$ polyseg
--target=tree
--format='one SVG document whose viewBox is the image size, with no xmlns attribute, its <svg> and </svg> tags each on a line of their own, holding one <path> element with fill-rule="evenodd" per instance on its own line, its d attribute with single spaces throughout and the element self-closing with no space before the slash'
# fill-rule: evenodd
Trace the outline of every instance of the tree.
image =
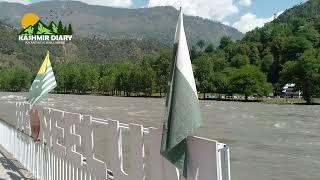
<svg viewBox="0 0 320 180">
<path fill-rule="evenodd" d="M 64 27 L 63 29 L 63 33 L 66 34 L 68 34 L 68 30 L 67 27 Z"/>
<path fill-rule="evenodd" d="M 238 54 L 232 58 L 230 63 L 232 67 L 239 68 L 246 65 L 249 65 L 249 60 L 248 56 L 239 54 Z"/>
<path fill-rule="evenodd" d="M 221 98 L 221 94 L 229 94 L 229 87 L 230 85 L 229 80 L 230 80 L 226 72 L 218 72 L 216 73 L 212 73 L 209 81 L 211 85 L 212 92 L 218 93 L 219 95 L 219 99 Z"/>
<path fill-rule="evenodd" d="M 195 78 L 197 81 L 198 91 L 199 91 L 204 94 L 204 99 L 206 99 L 206 93 L 211 92 L 210 76 L 213 71 L 213 64 L 211 60 L 208 56 L 202 56 L 194 60 L 195 71 L 194 69 L 195 74 Z"/>
<path fill-rule="evenodd" d="M 216 49 L 213 54 L 210 55 L 211 60 L 213 64 L 213 68 L 212 66 L 214 72 L 218 72 L 222 71 L 229 66 L 229 64 L 227 60 L 226 59 L 224 51 L 220 49 Z"/>
<path fill-rule="evenodd" d="M 223 49 L 224 53 L 225 51 L 226 57 L 229 61 L 231 61 L 231 59 L 235 56 L 239 54 L 240 55 L 244 55 L 249 57 L 250 47 L 246 43 L 242 43 L 238 41 L 238 42 L 233 43 L 228 45 L 228 46 Z"/>
<path fill-rule="evenodd" d="M 69 23 L 68 32 L 67 34 L 69 35 L 72 35 L 73 33 L 72 25 L 70 24 Z"/>
<path fill-rule="evenodd" d="M 140 81 L 140 92 L 143 92 L 145 96 L 151 96 L 154 89 L 155 82 L 156 78 L 156 73 L 153 68 L 152 65 L 153 64 L 155 60 L 153 57 L 149 57 L 144 59 L 140 66 L 141 70 L 140 78 L 139 83 Z"/>
<path fill-rule="evenodd" d="M 223 36 L 220 41 L 220 45 L 219 48 L 222 49 L 223 49 L 229 45 L 230 44 L 234 42 L 232 41 L 231 37 L 227 36 Z"/>
<path fill-rule="evenodd" d="M 156 73 L 156 81 L 158 89 L 158 91 L 160 94 L 161 97 L 163 95 L 161 94 L 167 90 L 167 89 L 169 77 L 170 65 L 172 60 L 171 55 L 171 51 L 167 49 L 168 50 L 162 50 L 159 57 L 156 60 L 153 66 L 153 68 Z"/>
<path fill-rule="evenodd" d="M 252 44 L 251 46 L 250 44 L 250 48 L 248 56 L 249 56 L 251 66 L 252 65 L 259 66 L 261 65 L 261 61 L 259 51 L 257 47 L 258 46 L 256 46 Z"/>
<path fill-rule="evenodd" d="M 58 26 L 58 33 L 60 34 L 64 34 L 64 29 L 63 25 L 61 21 L 59 21 Z"/>
<path fill-rule="evenodd" d="M 212 53 L 214 50 L 214 45 L 211 43 L 206 47 L 205 52 L 206 53 Z"/>
<path fill-rule="evenodd" d="M 145 96 L 150 96 L 152 95 L 154 83 L 155 77 L 156 76 L 154 70 L 150 67 L 144 67 L 142 66 L 138 69 L 140 69 L 139 74 L 139 78 L 138 78 L 136 83 L 139 85 L 137 91 L 140 92 L 144 93 Z"/>
<path fill-rule="evenodd" d="M 108 93 L 110 95 L 114 95 L 116 90 L 116 80 L 119 72 L 117 68 L 114 64 L 110 64 L 112 65 L 105 65 L 101 66 L 100 73 L 99 84 L 99 88 L 100 92 L 104 93 Z"/>
<path fill-rule="evenodd" d="M 92 93 L 96 92 L 99 88 L 99 81 L 100 75 L 98 69 L 95 65 L 85 65 L 83 71 L 87 71 L 88 75 L 88 90 L 92 91 L 90 92 Z"/>
<path fill-rule="evenodd" d="M 104 76 L 99 79 L 99 88 L 102 93 L 111 92 L 113 91 L 115 87 L 114 88 L 115 80 L 115 76 L 109 75 L 111 76 Z"/>
<path fill-rule="evenodd" d="M 296 34 L 296 35 L 304 38 L 310 41 L 311 43 L 312 41 L 313 46 L 318 46 L 320 42 L 319 41 L 320 35 L 318 30 L 316 30 L 316 28 L 311 24 L 309 24 L 305 26 L 299 28 Z"/>
<path fill-rule="evenodd" d="M 127 61 L 120 64 L 118 64 L 117 71 L 118 69 L 118 74 L 116 78 L 116 82 L 115 85 L 118 91 L 119 89 L 120 93 L 122 91 L 124 92 L 126 96 L 131 96 L 131 93 L 135 91 L 135 87 L 136 88 L 134 83 L 136 82 L 136 65 L 129 61 Z"/>
<path fill-rule="evenodd" d="M 263 72 L 268 75 L 268 81 L 271 81 L 271 75 L 270 71 L 271 73 L 272 64 L 274 63 L 274 59 L 273 55 L 269 52 L 267 54 L 266 53 L 262 59 L 261 68 L 262 72 Z"/>
<path fill-rule="evenodd" d="M 192 61 L 197 58 L 199 53 L 198 52 L 195 46 L 192 46 L 191 50 L 190 51 L 190 55 L 191 61 Z"/>
<path fill-rule="evenodd" d="M 16 92 L 25 91 L 29 89 L 31 82 L 31 73 L 27 70 L 24 68 L 19 66 L 15 66 L 15 67 L 7 69 L 1 70 L 0 73 L 0 89 L 7 91 L 11 91 Z"/>
<path fill-rule="evenodd" d="M 306 50 L 312 48 L 312 43 L 308 40 L 302 37 L 289 37 L 286 44 L 285 43 L 284 52 L 284 62 L 291 60 L 295 60 L 296 59 Z"/>
<path fill-rule="evenodd" d="M 254 66 L 245 66 L 243 67 L 235 70 L 231 73 L 230 80 L 230 88 L 233 93 L 236 93 L 245 95 L 245 100 L 247 101 L 248 100 L 248 96 L 253 95 L 257 95 L 262 96 L 267 94 L 268 93 L 272 92 L 272 86 L 269 82 L 268 84 L 267 81 L 266 75 L 261 72 L 258 67 Z"/>
<path fill-rule="evenodd" d="M 308 104 L 312 104 L 313 100 L 313 97 L 320 94 L 320 62 L 319 51 L 318 51 L 314 49 L 310 49 L 303 53 L 303 55 L 296 61 L 289 61 L 284 64 L 284 68 L 281 72 L 281 78 L 282 84 L 288 83 L 290 82 L 295 83 L 295 86 L 296 90 L 301 90 L 304 99 L 307 103 Z"/>
<path fill-rule="evenodd" d="M 200 40 L 195 44 L 201 49 L 199 50 L 203 50 L 203 49 L 205 46 L 205 41 L 204 40 Z"/>
<path fill-rule="evenodd" d="M 57 80 L 57 86 L 56 91 L 59 93 L 65 93 L 66 91 L 66 81 L 67 77 L 66 79 L 67 69 L 66 70 L 65 66 L 61 65 L 57 65 L 53 67 L 55 72 L 56 82 Z"/>
</svg>

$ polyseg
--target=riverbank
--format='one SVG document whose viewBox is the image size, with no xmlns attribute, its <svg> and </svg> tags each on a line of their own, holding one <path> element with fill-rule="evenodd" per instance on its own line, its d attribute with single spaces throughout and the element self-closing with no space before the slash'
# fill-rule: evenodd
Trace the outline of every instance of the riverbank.
<svg viewBox="0 0 320 180">
<path fill-rule="evenodd" d="M 293 105 L 291 104 L 298 105 L 320 105 L 320 98 L 314 98 L 314 100 L 313 104 L 306 104 L 306 102 L 303 98 L 299 98 L 295 97 L 294 98 L 288 97 L 261 97 L 255 98 L 257 97 L 251 97 L 247 100 L 243 97 L 239 95 L 235 96 L 231 96 L 222 98 L 218 98 L 217 96 L 207 96 L 207 98 L 202 98 L 204 97 L 203 93 L 199 93 L 198 96 L 200 101 L 216 101 L 235 102 L 256 103 L 272 104 L 283 105 Z M 160 95 L 160 93 L 155 93 L 150 96 L 145 96 L 137 94 L 137 95 L 126 96 L 124 95 L 109 95 L 97 93 L 89 94 L 91 93 L 85 94 L 74 94 L 70 93 L 72 94 L 63 94 L 66 95 L 77 95 L 100 96 L 115 97 L 136 98 L 165 98 L 165 96 L 164 95 Z"/>
<path fill-rule="evenodd" d="M 202 101 L 217 101 L 234 102 L 255 103 L 273 104 L 282 105 L 320 105 L 320 98 L 314 98 L 314 103 L 312 104 L 306 104 L 306 102 L 303 98 L 299 98 L 295 97 L 294 98 L 288 97 L 251 97 L 247 100 L 242 96 L 240 95 L 230 96 L 219 98 L 216 96 L 211 94 L 207 94 L 206 98 L 203 97 L 205 97 L 203 93 L 198 93 L 199 100 Z M 161 96 L 160 93 L 153 93 L 153 94 L 149 96 L 145 96 L 141 94 L 136 94 L 132 93 L 131 96 L 127 96 L 123 94 L 119 95 L 111 95 L 99 93 L 87 93 L 83 94 L 65 93 L 52 93 L 50 94 L 61 95 L 65 95 L 86 96 L 94 96 L 113 97 L 134 98 L 145 98 L 158 99 L 165 98 L 165 96 L 162 92 Z M 15 93 L 17 92 L 12 92 Z M 24 93 L 26 92 L 21 92 Z"/>
</svg>

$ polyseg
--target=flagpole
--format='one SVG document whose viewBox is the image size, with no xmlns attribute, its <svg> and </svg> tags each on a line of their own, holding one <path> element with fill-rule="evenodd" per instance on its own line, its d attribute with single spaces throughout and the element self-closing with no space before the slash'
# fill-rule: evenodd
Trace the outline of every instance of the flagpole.
<svg viewBox="0 0 320 180">
<path fill-rule="evenodd" d="M 47 108 L 49 108 L 49 92 L 46 99 L 47 104 Z M 50 53 L 48 49 L 47 51 L 47 56 L 51 57 L 50 56 Z"/>
</svg>

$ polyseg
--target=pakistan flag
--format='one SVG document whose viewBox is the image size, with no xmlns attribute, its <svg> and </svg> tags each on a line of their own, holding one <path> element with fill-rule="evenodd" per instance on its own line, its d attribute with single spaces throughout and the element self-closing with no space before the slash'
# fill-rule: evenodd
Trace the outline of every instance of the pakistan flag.
<svg viewBox="0 0 320 180">
<path fill-rule="evenodd" d="M 56 80 L 52 69 L 51 64 L 49 57 L 49 52 L 48 52 L 42 65 L 34 81 L 33 82 L 28 94 L 27 101 L 32 105 L 36 104 L 41 98 L 45 96 L 52 90 L 57 86 Z"/>
<path fill-rule="evenodd" d="M 198 97 L 188 47 L 183 22 L 183 14 L 181 10 L 176 30 L 173 58 L 171 69 L 171 76 L 168 89 L 168 94 L 166 104 L 166 108 L 165 121 L 163 127 L 162 141 L 161 148 L 161 153 L 164 157 L 178 168 L 183 176 L 187 176 L 186 168 L 187 170 L 187 137 L 193 133 L 195 129 L 199 127 L 201 123 L 201 116 Z"/>
</svg>

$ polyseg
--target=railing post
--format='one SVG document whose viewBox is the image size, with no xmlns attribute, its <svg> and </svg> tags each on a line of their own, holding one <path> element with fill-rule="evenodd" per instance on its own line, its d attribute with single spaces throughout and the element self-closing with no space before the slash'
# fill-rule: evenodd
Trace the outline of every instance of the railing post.
<svg viewBox="0 0 320 180">
<path fill-rule="evenodd" d="M 130 145 L 130 155 L 129 153 L 130 161 L 130 168 L 129 172 L 130 180 L 144 180 L 145 178 L 144 159 L 145 154 L 144 143 L 143 138 L 144 140 L 143 126 L 141 125 L 129 124 Z"/>
<path fill-rule="evenodd" d="M 188 163 L 187 172 L 188 180 L 230 180 L 229 154 L 229 151 L 224 144 L 219 143 L 216 141 L 204 138 L 193 136 L 187 137 L 187 147 Z"/>
<path fill-rule="evenodd" d="M 151 141 L 150 150 L 150 158 L 151 164 L 150 162 L 151 170 L 151 179 L 154 180 L 168 180 L 179 180 L 179 175 L 176 168 L 170 162 L 163 158 L 164 157 L 160 154 L 161 138 L 161 130 L 154 128 L 149 128 L 149 132 L 148 136 L 150 141 Z"/>
<path fill-rule="evenodd" d="M 124 172 L 123 168 L 122 141 L 122 133 L 119 125 L 119 121 L 114 121 L 110 120 L 108 121 L 108 125 L 107 136 L 111 139 L 108 143 L 109 151 L 106 159 L 108 160 L 110 165 L 110 169 L 113 173 L 113 177 L 123 180 L 127 180 L 128 175 Z"/>
</svg>

